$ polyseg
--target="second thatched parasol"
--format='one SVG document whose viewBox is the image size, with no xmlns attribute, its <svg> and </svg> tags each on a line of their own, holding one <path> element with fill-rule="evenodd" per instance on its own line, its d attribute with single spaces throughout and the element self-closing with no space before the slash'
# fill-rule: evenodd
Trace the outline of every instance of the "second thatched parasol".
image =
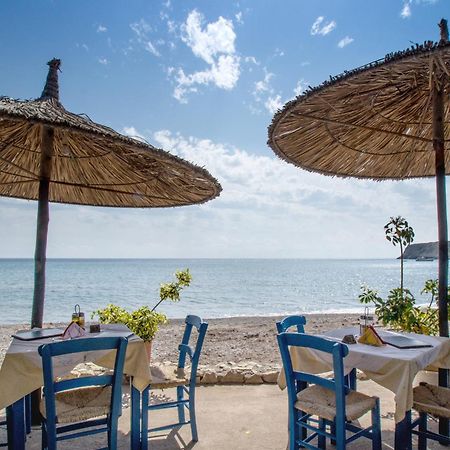
<svg viewBox="0 0 450 450">
<path fill-rule="evenodd" d="M 335 77 L 286 104 L 283 109 L 275 115 L 269 130 L 269 144 L 278 156 L 306 170 L 334 176 L 364 178 L 379 180 L 436 176 L 439 241 L 439 293 L 440 335 L 448 336 L 447 288 L 448 282 L 448 251 L 445 176 L 450 167 L 450 154 L 448 147 L 450 132 L 450 120 L 448 96 L 450 92 L 450 47 L 446 21 L 441 19 L 441 39 L 439 43 L 429 41 L 402 52 L 388 54 L 385 58 Z"/>
</svg>

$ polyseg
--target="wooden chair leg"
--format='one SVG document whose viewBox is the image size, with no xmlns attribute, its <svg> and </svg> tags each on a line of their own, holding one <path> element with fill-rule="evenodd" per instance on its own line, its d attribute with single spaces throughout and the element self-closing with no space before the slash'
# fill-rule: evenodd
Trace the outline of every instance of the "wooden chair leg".
<svg viewBox="0 0 450 450">
<path fill-rule="evenodd" d="M 336 437 L 336 450 L 345 450 L 346 446 L 346 433 L 345 422 L 345 418 L 341 417 L 343 418 L 338 418 L 338 420 L 335 419 Z"/>
<path fill-rule="evenodd" d="M 185 407 L 183 403 L 179 403 L 177 407 L 178 411 L 178 419 L 180 423 L 186 422 L 185 421 Z M 177 386 L 176 391 L 177 389 L 177 401 L 180 402 L 184 399 L 184 386 Z"/>
<path fill-rule="evenodd" d="M 289 450 L 298 450 L 298 445 L 297 443 L 299 439 L 299 428 L 298 424 L 299 418 L 299 411 L 292 406 L 291 405 L 289 413 L 289 428 L 288 432 L 289 438 Z"/>
<path fill-rule="evenodd" d="M 26 430 L 26 434 L 30 434 L 31 432 L 31 395 L 27 395 L 25 398 L 25 418 Z"/>
<path fill-rule="evenodd" d="M 298 418 L 297 422 L 299 425 L 298 430 L 299 434 L 299 438 L 303 441 L 307 438 L 307 428 L 301 425 L 304 423 L 308 420 L 307 419 L 301 420 L 299 419 L 305 415 L 305 412 L 301 411 L 298 411 Z"/>
<path fill-rule="evenodd" d="M 428 415 L 425 413 L 420 413 L 419 416 L 419 424 L 418 431 L 419 429 L 418 446 L 418 450 L 427 450 L 427 438 L 425 434 L 427 431 L 427 423 Z"/>
<path fill-rule="evenodd" d="M 372 431 L 372 450 L 381 450 L 382 448 L 381 430 L 380 411 L 380 403 L 378 398 L 374 407 L 371 412 L 372 426 L 373 426 Z"/>
<path fill-rule="evenodd" d="M 191 388 L 189 394 L 189 405 L 190 423 L 191 427 L 192 439 L 195 442 L 199 441 L 198 440 L 198 436 L 196 420 L 195 401 L 195 388 Z"/>
<path fill-rule="evenodd" d="M 334 437 L 336 434 L 336 429 L 335 422 L 331 422 L 330 425 L 330 432 Z M 335 446 L 336 444 L 336 440 L 334 438 L 330 438 L 330 441 L 331 445 Z"/>
<path fill-rule="evenodd" d="M 141 435 L 140 433 L 141 441 L 141 450 L 148 450 L 148 414 L 149 410 L 148 409 L 150 394 L 150 389 L 147 387 L 142 393 L 141 421 Z M 136 414 L 139 414 L 139 408 L 135 408 L 137 409 Z"/>
<path fill-rule="evenodd" d="M 41 428 L 42 432 L 41 433 L 41 446 L 43 450 L 46 450 L 47 448 L 47 439 L 45 427 L 44 423 L 42 421 Z"/>
<path fill-rule="evenodd" d="M 117 450 L 117 440 L 118 422 L 118 418 L 116 418 L 110 422 L 110 426 L 108 428 L 108 445 L 109 445 L 108 449 L 111 450 Z"/>
<path fill-rule="evenodd" d="M 326 439 L 325 435 L 321 434 L 319 434 L 318 439 L 318 448 L 322 450 L 325 450 L 326 448 Z M 323 419 L 319 419 L 319 430 L 323 433 L 325 432 L 326 428 L 326 421 Z"/>
</svg>

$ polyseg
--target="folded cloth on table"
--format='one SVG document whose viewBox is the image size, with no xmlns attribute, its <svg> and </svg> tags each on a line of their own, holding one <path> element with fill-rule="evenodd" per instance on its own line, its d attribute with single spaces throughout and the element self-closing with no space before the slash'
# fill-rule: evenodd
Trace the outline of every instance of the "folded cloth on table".
<svg viewBox="0 0 450 450">
<path fill-rule="evenodd" d="M 367 326 L 363 335 L 358 339 L 358 343 L 374 346 L 379 347 L 385 345 L 380 337 L 373 327 L 374 326 Z"/>
</svg>

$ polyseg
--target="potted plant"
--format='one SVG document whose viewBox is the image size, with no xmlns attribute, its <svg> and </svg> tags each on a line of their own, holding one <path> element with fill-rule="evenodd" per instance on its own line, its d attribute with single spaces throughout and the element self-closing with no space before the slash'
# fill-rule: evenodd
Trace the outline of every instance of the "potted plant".
<svg viewBox="0 0 450 450">
<path fill-rule="evenodd" d="M 142 306 L 135 310 L 130 312 L 120 306 L 112 304 L 107 305 L 105 308 L 96 310 L 92 313 L 92 317 L 98 316 L 99 322 L 105 324 L 111 324 L 118 323 L 125 324 L 130 330 L 144 341 L 150 361 L 151 347 L 152 341 L 160 325 L 166 323 L 167 319 L 166 315 L 155 311 L 155 310 L 163 301 L 168 299 L 175 302 L 179 301 L 182 289 L 189 286 L 192 279 L 189 269 L 175 272 L 176 281 L 168 283 L 161 284 L 159 293 L 160 298 L 153 308 L 146 306 Z"/>
</svg>

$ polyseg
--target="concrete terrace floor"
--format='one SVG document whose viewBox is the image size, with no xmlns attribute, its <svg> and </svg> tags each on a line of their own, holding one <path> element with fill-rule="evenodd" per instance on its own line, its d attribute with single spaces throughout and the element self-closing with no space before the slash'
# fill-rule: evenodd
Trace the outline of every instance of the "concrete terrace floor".
<svg viewBox="0 0 450 450">
<path fill-rule="evenodd" d="M 238 386 L 233 385 L 219 386 L 200 386 L 197 390 L 197 406 L 199 442 L 191 442 L 190 426 L 184 426 L 178 431 L 169 431 L 150 437 L 149 442 L 149 450 L 178 450 L 183 449 L 206 450 L 285 450 L 287 445 L 287 393 L 274 385 Z M 367 394 L 380 396 L 381 401 L 383 440 L 383 449 L 393 449 L 394 433 L 393 409 L 394 403 L 393 393 L 370 381 L 358 381 L 358 390 Z M 58 449 L 88 450 L 104 446 L 106 441 L 101 437 L 92 436 L 74 441 L 66 441 L 58 445 Z M 119 429 L 119 449 L 129 449 L 129 426 L 130 420 L 129 409 L 125 408 L 120 420 Z M 176 410 L 170 411 L 157 411 L 149 417 L 153 426 L 175 421 Z M 35 429 L 27 441 L 27 449 L 40 450 L 40 429 Z M 348 449 L 371 449 L 371 443 L 363 438 L 349 445 Z M 428 449 L 442 449 L 447 448 L 431 441 Z M 361 420 L 363 424 L 368 424 L 371 416 L 366 414 Z M 174 393 L 174 389 L 168 389 L 163 393 L 170 398 Z M 416 447 L 415 439 L 412 447 Z M 327 448 L 335 448 L 329 444 Z"/>
</svg>

